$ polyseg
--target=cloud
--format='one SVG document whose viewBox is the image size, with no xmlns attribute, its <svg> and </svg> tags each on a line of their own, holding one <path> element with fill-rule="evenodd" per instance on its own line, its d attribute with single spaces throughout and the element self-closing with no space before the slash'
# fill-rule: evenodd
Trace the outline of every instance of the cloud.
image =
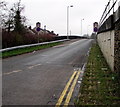
<svg viewBox="0 0 120 107">
<path fill-rule="evenodd" d="M 99 21 L 99 20 L 101 16 L 103 11 L 104 11 L 105 5 L 106 5 L 108 0 L 107 1 L 105 0 L 22 0 L 22 2 L 25 6 L 25 10 L 24 15 L 29 19 L 32 26 L 35 26 L 35 23 L 39 21 L 40 23 L 41 21 L 42 26 L 42 28 L 45 24 L 49 30 L 53 30 L 58 33 L 61 34 L 66 34 L 66 29 L 67 23 L 66 25 L 67 19 L 67 6 L 73 5 L 73 7 L 71 8 L 69 8 L 69 12 L 70 26 L 70 30 L 74 33 L 80 34 L 81 20 L 82 18 L 86 19 L 83 21 L 83 33 L 86 33 L 87 29 L 86 31 L 88 25 L 91 25 L 90 31 L 88 32 L 92 32 L 92 25 L 94 21 Z M 7 0 L 5 1 L 12 2 L 16 2 L 16 0 Z"/>
</svg>

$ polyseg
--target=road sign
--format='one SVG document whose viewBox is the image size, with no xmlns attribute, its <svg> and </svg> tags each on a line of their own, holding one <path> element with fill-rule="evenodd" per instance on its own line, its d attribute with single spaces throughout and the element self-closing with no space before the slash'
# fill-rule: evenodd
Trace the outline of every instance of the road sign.
<svg viewBox="0 0 120 107">
<path fill-rule="evenodd" d="M 98 22 L 94 22 L 93 25 L 93 30 L 94 32 L 98 32 Z"/>
<path fill-rule="evenodd" d="M 41 27 L 41 23 L 39 22 L 38 22 L 35 24 L 37 25 L 35 26 L 40 28 Z"/>
<path fill-rule="evenodd" d="M 98 30 L 98 28 L 96 27 L 94 27 L 94 32 L 97 32 Z"/>
<path fill-rule="evenodd" d="M 38 33 L 41 29 L 40 30 L 41 24 L 42 23 L 38 22 L 36 24 L 36 30 Z"/>
<path fill-rule="evenodd" d="M 41 29 L 38 27 L 35 29 L 39 32 Z"/>
</svg>

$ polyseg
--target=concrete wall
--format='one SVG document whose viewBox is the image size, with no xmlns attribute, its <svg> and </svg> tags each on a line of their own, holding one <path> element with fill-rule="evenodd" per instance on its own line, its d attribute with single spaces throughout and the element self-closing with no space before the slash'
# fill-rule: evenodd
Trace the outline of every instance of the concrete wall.
<svg viewBox="0 0 120 107">
<path fill-rule="evenodd" d="M 97 37 L 97 40 L 102 52 L 103 52 L 103 54 L 106 59 L 106 60 L 112 71 L 114 71 L 120 74 L 120 7 L 118 7 L 118 10 L 105 21 L 99 29 Z"/>
<path fill-rule="evenodd" d="M 114 30 L 112 30 L 110 31 L 104 32 L 97 35 L 97 37 L 98 43 L 100 47 L 102 52 L 103 52 L 104 57 L 105 57 L 108 64 L 112 70 L 113 72 L 114 70 Z"/>
</svg>

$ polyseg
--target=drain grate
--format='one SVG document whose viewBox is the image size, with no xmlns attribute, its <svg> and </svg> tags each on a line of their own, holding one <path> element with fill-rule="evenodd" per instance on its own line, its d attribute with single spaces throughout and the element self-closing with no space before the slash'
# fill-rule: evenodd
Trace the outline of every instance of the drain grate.
<svg viewBox="0 0 120 107">
<path fill-rule="evenodd" d="M 76 68 L 81 68 L 81 65 L 79 64 L 73 64 L 72 66 Z"/>
</svg>

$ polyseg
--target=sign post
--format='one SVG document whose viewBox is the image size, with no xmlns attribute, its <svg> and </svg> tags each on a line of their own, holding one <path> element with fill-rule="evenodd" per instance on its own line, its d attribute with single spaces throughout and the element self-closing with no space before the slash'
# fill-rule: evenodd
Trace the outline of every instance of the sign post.
<svg viewBox="0 0 120 107">
<path fill-rule="evenodd" d="M 94 22 L 93 25 L 93 30 L 95 33 L 95 41 L 97 41 L 97 37 L 98 27 L 98 22 Z"/>
<path fill-rule="evenodd" d="M 98 22 L 94 22 L 93 25 L 93 30 L 95 33 L 98 32 Z"/>
<path fill-rule="evenodd" d="M 39 33 L 41 29 L 40 30 L 41 24 L 42 23 L 38 22 L 36 24 L 36 29 L 38 37 L 38 44 L 39 42 Z"/>
</svg>

